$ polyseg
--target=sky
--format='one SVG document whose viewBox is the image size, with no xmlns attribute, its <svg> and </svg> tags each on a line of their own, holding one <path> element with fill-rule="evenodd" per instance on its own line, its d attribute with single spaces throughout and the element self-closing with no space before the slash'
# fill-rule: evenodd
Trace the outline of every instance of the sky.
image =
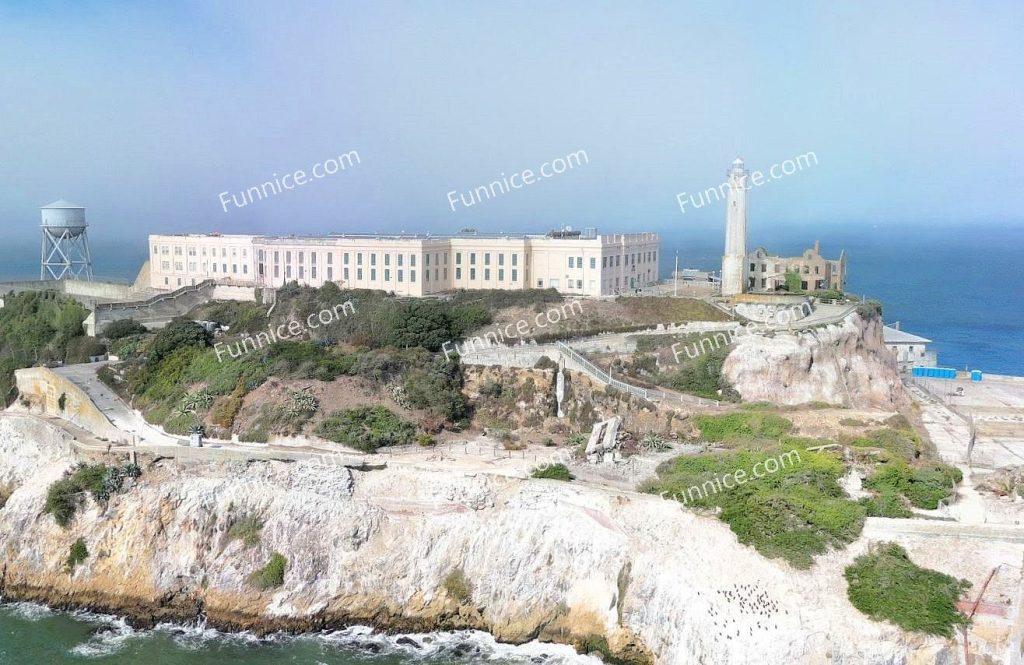
<svg viewBox="0 0 1024 665">
<path fill-rule="evenodd" d="M 540 232 L 564 226 L 608 231 L 698 231 L 724 228 L 723 202 L 680 210 L 676 195 L 718 186 L 737 155 L 759 171 L 813 151 L 817 163 L 754 189 L 747 196 L 752 227 L 810 224 L 870 229 L 881 226 L 1024 225 L 1021 207 L 1024 143 L 1024 2 L 691 2 L 299 2 L 58 2 L 0 1 L 0 241 L 36 239 L 40 206 L 61 197 L 86 206 L 93 242 L 139 244 L 147 233 L 453 232 L 465 227 L 491 232 Z M 241 207 L 222 203 L 221 192 L 231 194 L 351 151 L 359 153 L 358 164 Z M 450 203 L 449 192 L 464 192 L 582 150 L 586 163 L 470 206 Z"/>
</svg>

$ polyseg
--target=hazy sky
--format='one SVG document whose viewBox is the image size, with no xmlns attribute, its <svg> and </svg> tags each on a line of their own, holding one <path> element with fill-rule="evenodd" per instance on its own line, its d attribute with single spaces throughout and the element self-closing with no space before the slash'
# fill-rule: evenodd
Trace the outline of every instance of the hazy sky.
<svg viewBox="0 0 1024 665">
<path fill-rule="evenodd" d="M 39 206 L 61 196 L 87 207 L 93 241 L 134 240 L 149 232 L 265 232 L 453 231 L 468 225 L 486 231 L 539 231 L 566 224 L 607 230 L 721 227 L 725 215 L 722 203 L 680 214 L 675 195 L 717 185 L 738 153 L 755 169 L 814 151 L 819 164 L 750 192 L 750 225 L 801 223 L 884 225 L 999 222 L 1023 224 L 1024 2 L 621 2 L 369 2 L 186 2 L 122 3 L 9 1 L 0 4 L 0 238 L 36 237 Z M 241 208 L 223 210 L 217 194 L 244 189 L 351 150 L 359 151 L 361 165 Z M 450 209 L 446 192 L 467 190 L 582 149 L 590 163 L 469 208 Z"/>
</svg>

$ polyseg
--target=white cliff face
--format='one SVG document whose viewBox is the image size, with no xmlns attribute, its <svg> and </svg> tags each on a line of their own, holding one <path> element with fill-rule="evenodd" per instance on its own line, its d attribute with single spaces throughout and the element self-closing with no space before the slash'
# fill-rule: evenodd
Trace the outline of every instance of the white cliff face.
<svg viewBox="0 0 1024 665">
<path fill-rule="evenodd" d="M 590 488 L 567 483 L 398 467 L 363 472 L 311 463 L 264 462 L 207 464 L 183 468 L 168 460 L 146 464 L 140 481 L 102 510 L 91 500 L 66 531 L 42 511 L 47 485 L 73 463 L 54 446 L 55 431 L 24 432 L 13 419 L 0 418 L 0 476 L 14 478 L 18 487 L 0 514 L 0 545 L 4 554 L 3 596 L 82 605 L 127 613 L 142 621 L 189 618 L 202 609 L 212 624 L 230 627 L 311 629 L 360 621 L 394 629 L 480 628 L 507 642 L 534 638 L 567 642 L 592 634 L 605 636 L 612 649 L 639 662 L 790 665 L 794 663 L 878 665 L 950 663 L 956 642 L 907 636 L 894 627 L 869 621 L 847 602 L 842 570 L 863 547 L 826 555 L 812 571 L 795 571 L 783 562 L 767 560 L 738 542 L 726 525 L 658 497 Z M 246 578 L 278 551 L 289 561 L 282 587 L 264 592 L 252 588 Z M 231 515 L 256 514 L 264 521 L 260 543 L 252 548 L 226 537 Z M 91 556 L 70 575 L 63 566 L 70 544 L 81 535 Z M 445 577 L 459 568 L 472 588 L 464 603 L 445 591 Z"/>
<path fill-rule="evenodd" d="M 858 408 L 873 407 L 887 409 L 904 406 L 906 398 L 894 358 L 883 343 L 881 319 L 866 319 L 853 313 L 841 323 L 794 333 L 747 334 L 738 337 L 736 347 L 727 357 L 723 366 L 723 373 L 745 401 L 766 401 L 789 405 L 819 401 Z"/>
</svg>

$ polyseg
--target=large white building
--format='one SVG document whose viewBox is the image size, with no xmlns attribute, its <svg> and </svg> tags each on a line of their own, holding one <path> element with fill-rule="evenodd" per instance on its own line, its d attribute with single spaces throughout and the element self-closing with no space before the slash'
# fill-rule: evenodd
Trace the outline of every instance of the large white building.
<svg viewBox="0 0 1024 665">
<path fill-rule="evenodd" d="M 650 233 L 600 235 L 591 230 L 583 232 L 559 231 L 543 235 L 505 235 L 466 233 L 449 236 L 415 235 L 333 235 L 316 237 L 236 235 L 150 235 L 150 283 L 154 289 L 171 290 L 209 280 L 229 284 L 276 287 L 292 282 L 317 287 L 331 281 L 343 288 L 379 289 L 407 296 L 419 296 L 457 289 L 502 289 L 553 288 L 565 294 L 593 296 L 615 295 L 655 283 L 658 279 L 659 235 Z"/>
</svg>

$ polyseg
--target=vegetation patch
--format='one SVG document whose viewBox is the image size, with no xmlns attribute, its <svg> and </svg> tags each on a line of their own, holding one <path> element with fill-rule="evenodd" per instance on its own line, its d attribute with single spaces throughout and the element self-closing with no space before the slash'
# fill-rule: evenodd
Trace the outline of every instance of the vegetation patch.
<svg viewBox="0 0 1024 665">
<path fill-rule="evenodd" d="M 864 526 L 865 508 L 846 498 L 838 481 L 845 471 L 842 461 L 828 452 L 794 451 L 780 454 L 777 449 L 773 455 L 750 451 L 678 457 L 659 466 L 657 480 L 643 484 L 640 490 L 678 500 L 693 507 L 718 509 L 718 517 L 729 525 L 742 543 L 751 545 L 768 558 L 781 557 L 797 568 L 810 568 L 814 556 L 826 552 L 829 547 L 842 547 L 856 539 Z M 779 461 L 779 471 L 753 478 L 753 466 L 767 470 L 763 463 L 771 457 Z M 732 489 L 721 483 L 723 477 L 741 478 L 740 472 L 747 481 L 743 484 L 734 481 Z"/>
<path fill-rule="evenodd" d="M 89 554 L 84 538 L 80 537 L 70 546 L 69 554 L 66 560 L 66 565 L 69 570 L 73 570 L 76 566 L 85 561 Z"/>
<path fill-rule="evenodd" d="M 575 478 L 564 464 L 558 463 L 534 469 L 531 474 L 532 478 L 559 480 L 564 481 L 570 481 Z"/>
<path fill-rule="evenodd" d="M 66 527 L 72 520 L 77 510 L 90 494 L 97 502 L 106 502 L 113 495 L 123 491 L 125 479 L 137 479 L 141 474 L 141 470 L 137 465 L 109 466 L 99 464 L 95 465 L 80 465 L 69 475 L 51 484 L 48 490 L 43 512 L 52 514 L 59 526 Z"/>
<path fill-rule="evenodd" d="M 877 448 L 885 450 L 898 459 L 909 461 L 921 457 L 922 451 L 920 437 L 910 429 L 902 430 L 887 428 L 883 429 L 870 431 L 865 435 L 850 441 L 848 445 L 859 448 Z"/>
<path fill-rule="evenodd" d="M 472 586 L 467 579 L 464 572 L 460 566 L 450 571 L 443 581 L 443 586 L 449 596 L 461 603 L 465 603 L 470 601 L 472 594 Z"/>
<path fill-rule="evenodd" d="M 261 532 L 265 522 L 254 514 L 247 514 L 235 519 L 228 531 L 228 540 L 241 540 L 246 547 L 252 547 L 258 544 L 261 540 Z"/>
<path fill-rule="evenodd" d="M 777 439 L 788 433 L 794 425 L 790 420 L 774 414 L 754 410 L 718 415 L 700 415 L 694 419 L 703 439 L 710 442 L 726 442 L 749 441 L 757 439 Z"/>
<path fill-rule="evenodd" d="M 865 615 L 877 621 L 890 621 L 904 630 L 919 632 L 951 638 L 957 627 L 967 625 L 968 619 L 956 609 L 956 603 L 971 585 L 968 581 L 955 578 L 937 571 L 919 567 L 911 562 L 905 550 L 895 543 L 883 543 L 874 547 L 866 554 L 859 556 L 845 571 L 850 602 Z"/>
<path fill-rule="evenodd" d="M 895 461 L 881 465 L 864 483 L 864 487 L 881 493 L 890 492 L 905 497 L 913 507 L 929 510 L 937 510 L 940 501 L 950 498 L 955 491 L 955 487 L 962 479 L 962 472 L 956 468 L 939 462 L 917 465 L 910 465 L 900 461 Z"/>
<path fill-rule="evenodd" d="M 280 587 L 284 581 L 284 576 L 287 565 L 287 559 L 279 553 L 274 552 L 265 566 L 255 571 L 249 576 L 248 580 L 251 585 L 259 589 L 264 590 Z"/>
<path fill-rule="evenodd" d="M 872 517 L 901 518 L 908 518 L 912 516 L 912 512 L 905 506 L 905 501 L 900 494 L 891 489 L 885 489 L 874 496 L 861 498 L 858 502 L 865 508 L 867 516 Z"/>
<path fill-rule="evenodd" d="M 385 407 L 376 407 L 363 407 L 335 412 L 328 418 L 320 423 L 316 433 L 323 438 L 355 448 L 364 452 L 373 452 L 384 446 L 409 444 L 416 433 L 416 426 L 404 420 Z"/>
</svg>

